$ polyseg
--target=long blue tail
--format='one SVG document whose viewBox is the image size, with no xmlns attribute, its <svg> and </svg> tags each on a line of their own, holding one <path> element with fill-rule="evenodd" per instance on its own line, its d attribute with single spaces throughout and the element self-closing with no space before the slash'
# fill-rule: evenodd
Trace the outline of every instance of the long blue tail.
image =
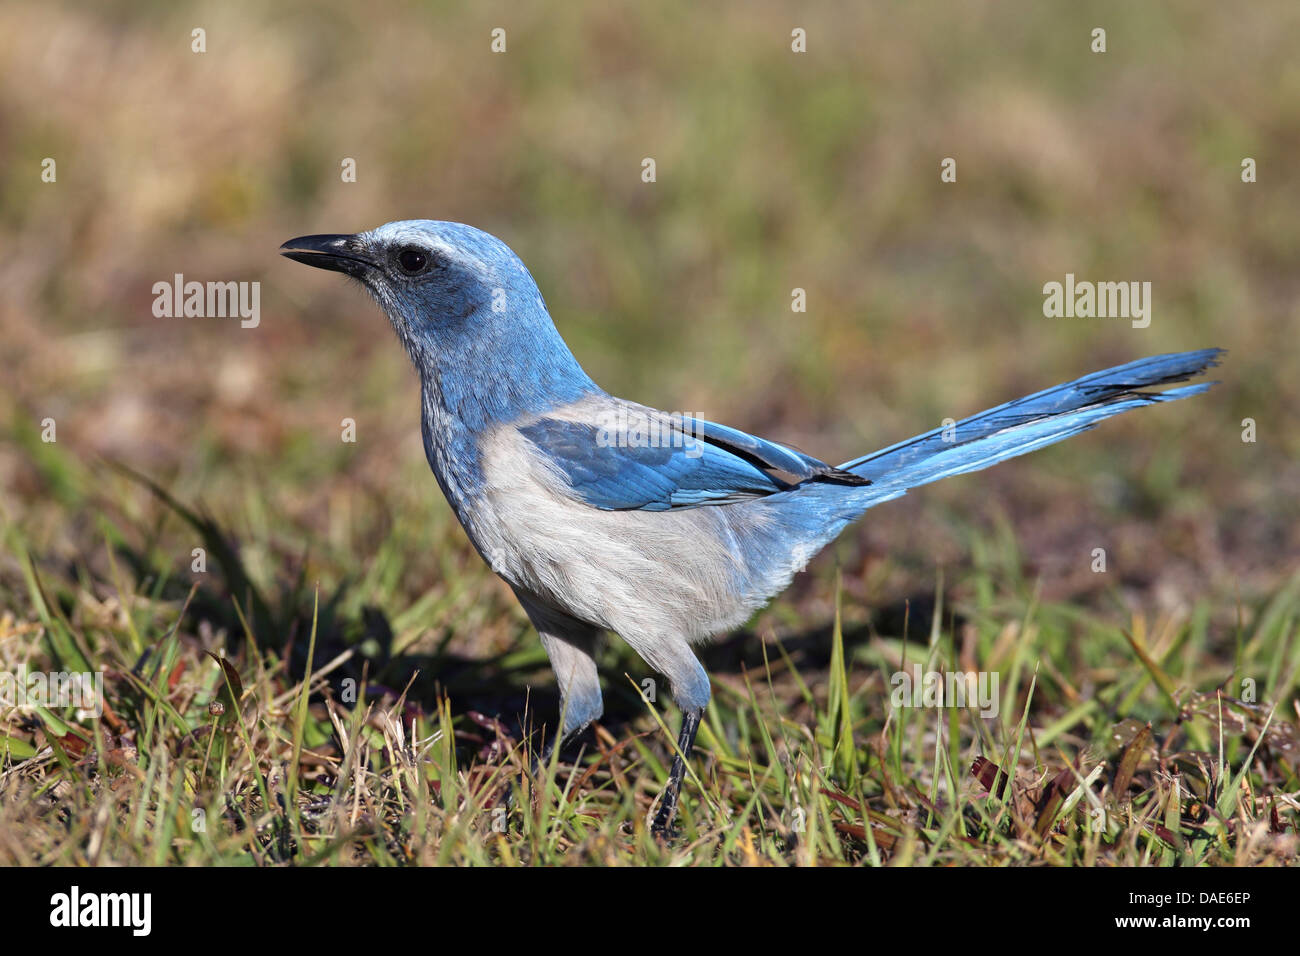
<svg viewBox="0 0 1300 956">
<path fill-rule="evenodd" d="M 1100 421 L 1133 408 L 1185 398 L 1206 391 L 1214 382 L 1190 385 L 1161 392 L 1140 391 L 1147 388 L 1183 381 L 1218 364 L 1221 348 L 1149 357 L 1099 372 L 992 408 L 946 428 L 939 428 L 838 466 L 842 469 L 872 480 L 872 485 L 862 490 L 873 504 L 898 496 L 909 489 L 954 475 L 980 470 L 1002 461 L 1053 444 L 1096 426 Z"/>
</svg>

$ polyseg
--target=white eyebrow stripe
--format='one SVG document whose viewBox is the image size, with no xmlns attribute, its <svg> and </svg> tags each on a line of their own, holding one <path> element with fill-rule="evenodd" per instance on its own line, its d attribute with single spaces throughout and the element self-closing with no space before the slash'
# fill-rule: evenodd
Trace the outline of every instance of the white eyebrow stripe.
<svg viewBox="0 0 1300 956">
<path fill-rule="evenodd" d="M 414 228 L 409 228 L 384 232 L 381 227 L 367 234 L 368 239 L 372 238 L 380 243 L 391 247 L 410 245 L 431 251 L 482 276 L 495 279 L 497 273 L 495 267 L 487 261 L 456 246 L 442 237 Z"/>
</svg>

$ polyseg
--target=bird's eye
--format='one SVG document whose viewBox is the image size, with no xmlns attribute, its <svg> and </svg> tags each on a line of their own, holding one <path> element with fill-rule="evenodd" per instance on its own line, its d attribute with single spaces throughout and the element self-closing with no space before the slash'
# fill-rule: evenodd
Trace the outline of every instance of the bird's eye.
<svg viewBox="0 0 1300 956">
<path fill-rule="evenodd" d="M 408 247 L 403 249 L 398 253 L 397 260 L 401 269 L 409 275 L 415 275 L 425 270 L 429 262 L 429 255 L 424 251 L 414 247 Z"/>
</svg>

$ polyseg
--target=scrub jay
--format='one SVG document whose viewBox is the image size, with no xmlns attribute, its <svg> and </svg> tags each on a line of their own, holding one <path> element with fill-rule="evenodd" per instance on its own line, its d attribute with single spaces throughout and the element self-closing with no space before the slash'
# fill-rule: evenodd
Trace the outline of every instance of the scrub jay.
<svg viewBox="0 0 1300 956">
<path fill-rule="evenodd" d="M 678 745 L 652 831 L 661 834 L 669 827 L 711 682 L 691 648 L 738 626 L 783 589 L 814 555 L 868 509 L 937 479 L 977 470 L 1068 438 L 1128 409 L 1189 397 L 1210 387 L 1199 383 L 1154 393 L 1147 388 L 1183 381 L 1217 364 L 1218 348 L 1145 358 L 1006 403 L 959 422 L 834 466 L 789 447 L 714 422 L 657 410 L 608 395 L 589 378 L 559 334 L 528 268 L 501 240 L 465 224 L 421 220 L 392 222 L 356 235 L 308 235 L 283 244 L 281 254 L 301 262 L 358 279 L 387 315 L 421 378 L 423 446 L 436 480 L 476 549 L 513 590 L 538 632 L 556 674 L 564 702 L 563 741 L 602 715 L 603 703 L 595 658 L 597 639 L 607 630 L 621 635 L 653 669 L 667 677 L 683 716 Z"/>
</svg>

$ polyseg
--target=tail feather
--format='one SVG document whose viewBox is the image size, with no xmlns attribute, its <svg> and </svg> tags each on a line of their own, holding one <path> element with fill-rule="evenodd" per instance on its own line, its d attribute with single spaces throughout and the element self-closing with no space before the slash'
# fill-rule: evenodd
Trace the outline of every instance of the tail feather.
<svg viewBox="0 0 1300 956">
<path fill-rule="evenodd" d="M 1206 391 L 1213 383 L 1197 384 L 1159 392 L 1147 392 L 1142 389 L 1184 381 L 1218 364 L 1221 348 L 1149 357 L 1099 372 L 989 409 L 947 428 L 939 428 L 838 466 L 871 481 L 872 498 L 889 499 L 911 488 L 954 475 L 975 471 L 1060 441 L 1096 426 L 1100 421 L 1133 408 L 1185 398 Z"/>
</svg>

